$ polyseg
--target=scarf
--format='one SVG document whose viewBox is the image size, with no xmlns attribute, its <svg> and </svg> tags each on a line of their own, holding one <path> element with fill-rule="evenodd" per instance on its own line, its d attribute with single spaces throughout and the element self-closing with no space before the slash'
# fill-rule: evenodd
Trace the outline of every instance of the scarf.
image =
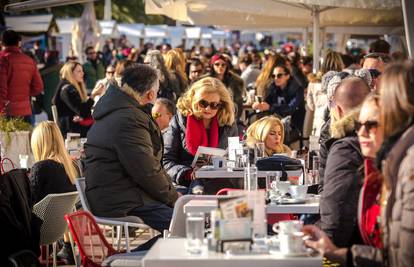
<svg viewBox="0 0 414 267">
<path fill-rule="evenodd" d="M 186 136 L 186 145 L 189 152 L 194 156 L 196 153 L 199 146 L 211 147 L 216 148 L 219 142 L 219 128 L 217 116 L 214 117 L 211 122 L 209 132 L 209 136 L 207 136 L 207 132 L 202 120 L 198 120 L 192 115 L 187 115 Z"/>
</svg>

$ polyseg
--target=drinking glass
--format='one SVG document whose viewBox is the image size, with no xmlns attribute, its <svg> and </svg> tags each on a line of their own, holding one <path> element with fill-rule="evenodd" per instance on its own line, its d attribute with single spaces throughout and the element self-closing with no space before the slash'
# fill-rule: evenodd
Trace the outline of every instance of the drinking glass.
<svg viewBox="0 0 414 267">
<path fill-rule="evenodd" d="M 205 220 L 204 213 L 198 212 L 193 212 L 191 213 L 187 213 L 186 224 L 186 250 L 189 254 L 198 255 L 203 254 L 206 248 L 204 241 L 204 234 Z"/>
<path fill-rule="evenodd" d="M 244 173 L 244 190 L 250 191 L 254 191 L 257 190 L 258 169 L 254 166 L 249 166 L 245 168 Z"/>
<path fill-rule="evenodd" d="M 254 161 L 256 164 L 257 160 L 258 160 L 264 157 L 265 157 L 265 146 L 264 142 L 259 142 L 255 144 L 254 151 Z"/>
</svg>

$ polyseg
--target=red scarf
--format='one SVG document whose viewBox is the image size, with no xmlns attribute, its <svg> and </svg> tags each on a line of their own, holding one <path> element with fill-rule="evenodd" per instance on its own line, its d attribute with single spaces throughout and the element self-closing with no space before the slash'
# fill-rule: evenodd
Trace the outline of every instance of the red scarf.
<svg viewBox="0 0 414 267">
<path fill-rule="evenodd" d="M 187 115 L 186 133 L 185 131 L 186 137 L 186 145 L 189 152 L 193 155 L 195 155 L 199 146 L 211 147 L 216 148 L 219 142 L 219 128 L 217 116 L 212 119 L 210 126 L 209 136 L 207 136 L 207 132 L 202 120 L 198 120 L 192 115 Z"/>
</svg>

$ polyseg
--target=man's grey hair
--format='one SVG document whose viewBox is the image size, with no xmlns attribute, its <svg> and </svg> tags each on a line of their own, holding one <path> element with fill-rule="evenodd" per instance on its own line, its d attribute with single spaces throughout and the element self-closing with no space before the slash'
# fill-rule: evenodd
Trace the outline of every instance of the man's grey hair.
<svg viewBox="0 0 414 267">
<path fill-rule="evenodd" d="M 165 98 L 157 98 L 155 103 L 161 104 L 165 106 L 168 112 L 173 115 L 176 113 L 176 107 L 174 103 L 174 102 L 169 99 Z"/>
</svg>

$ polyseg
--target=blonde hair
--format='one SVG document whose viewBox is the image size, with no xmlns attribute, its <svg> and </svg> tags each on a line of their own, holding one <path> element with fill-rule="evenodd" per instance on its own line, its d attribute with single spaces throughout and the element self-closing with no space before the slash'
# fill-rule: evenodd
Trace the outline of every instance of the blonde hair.
<svg viewBox="0 0 414 267">
<path fill-rule="evenodd" d="M 36 161 L 40 161 L 48 159 L 56 161 L 63 164 L 65 171 L 69 178 L 73 185 L 74 184 L 77 176 L 77 172 L 71 159 L 68 153 L 65 148 L 64 143 L 63 137 L 58 127 L 55 122 L 49 121 L 43 121 L 37 125 L 33 131 L 31 138 L 31 147 Z"/>
<path fill-rule="evenodd" d="M 220 126 L 228 125 L 229 126 L 233 125 L 235 118 L 235 109 L 233 101 L 231 96 L 229 92 L 221 81 L 215 78 L 209 77 L 205 77 L 193 83 L 189 90 L 185 92 L 183 96 L 179 98 L 177 104 L 177 108 L 184 116 L 193 115 L 197 117 L 197 115 L 201 110 L 194 110 L 195 104 L 201 99 L 196 99 L 196 93 L 199 93 L 200 95 L 207 94 L 216 93 L 220 96 L 220 100 L 222 104 L 221 110 L 220 108 L 217 113 L 218 121 Z"/>
<path fill-rule="evenodd" d="M 276 153 L 288 153 L 290 156 L 291 150 L 287 146 L 283 144 L 285 135 L 284 132 L 284 126 L 281 120 L 274 116 L 266 116 L 256 121 L 248 127 L 246 135 L 247 135 L 246 142 L 248 146 L 253 147 L 256 143 L 260 142 L 264 142 L 268 136 L 271 130 L 276 128 L 278 125 L 281 129 L 281 140 L 280 144 L 276 150 L 273 150 L 266 147 L 266 152 L 268 156 L 272 155 Z"/>
<path fill-rule="evenodd" d="M 414 65 L 410 60 L 403 63 L 398 63 L 391 65 L 385 70 L 380 79 L 380 97 L 381 121 L 380 123 L 384 132 L 384 138 L 387 138 L 405 129 L 413 122 L 414 114 Z"/>
<path fill-rule="evenodd" d="M 185 59 L 183 55 L 178 50 L 174 49 L 173 50 L 169 50 L 164 56 L 164 60 L 167 70 L 172 71 L 173 71 L 179 75 L 181 79 L 187 82 L 187 79 L 185 71 Z"/>
<path fill-rule="evenodd" d="M 340 53 L 330 50 L 329 50 L 326 55 L 324 59 L 323 63 L 320 71 L 322 73 L 316 76 L 321 76 L 329 71 L 334 71 L 341 72 L 345 67 Z"/>
<path fill-rule="evenodd" d="M 84 102 L 88 99 L 87 93 L 84 82 L 77 82 L 74 77 L 73 74 L 74 71 L 77 66 L 83 66 L 79 63 L 74 61 L 67 61 L 63 66 L 60 71 L 60 74 L 61 78 L 67 80 L 71 85 L 75 87 L 75 88 L 79 94 L 82 101 Z"/>
<path fill-rule="evenodd" d="M 277 54 L 272 56 L 267 60 L 267 61 L 265 65 L 259 75 L 256 81 L 256 89 L 257 95 L 266 96 L 268 86 L 273 81 L 271 78 L 272 73 L 274 69 L 277 65 L 285 65 L 286 63 L 286 59 L 285 59 L 281 56 Z"/>
</svg>

